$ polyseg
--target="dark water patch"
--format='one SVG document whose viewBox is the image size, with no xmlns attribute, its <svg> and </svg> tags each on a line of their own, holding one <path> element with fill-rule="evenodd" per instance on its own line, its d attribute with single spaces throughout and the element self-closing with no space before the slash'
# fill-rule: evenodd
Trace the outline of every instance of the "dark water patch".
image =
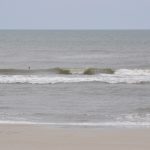
<svg viewBox="0 0 150 150">
<path fill-rule="evenodd" d="M 53 71 L 58 74 L 72 74 L 70 70 L 70 69 L 61 68 L 57 67 L 59 68 L 54 68 L 49 70 Z"/>
<path fill-rule="evenodd" d="M 11 107 L 7 106 L 0 106 L 0 110 L 4 110 L 13 109 Z"/>
<path fill-rule="evenodd" d="M 89 69 L 85 69 L 83 73 L 83 74 L 88 75 L 101 74 L 114 74 L 115 71 L 113 69 L 109 68 L 100 69 L 98 68 L 87 68 Z"/>
<path fill-rule="evenodd" d="M 22 74 L 26 74 L 30 71 L 29 70 L 17 69 L 0 69 L 0 74 L 5 75 L 11 75 Z"/>
<path fill-rule="evenodd" d="M 44 113 L 40 112 L 38 113 L 33 113 L 32 116 L 41 117 L 53 115 L 49 113 Z"/>
<path fill-rule="evenodd" d="M 136 109 L 136 112 L 141 113 L 150 113 L 150 107 L 146 107 L 144 108 L 140 108 Z"/>
</svg>

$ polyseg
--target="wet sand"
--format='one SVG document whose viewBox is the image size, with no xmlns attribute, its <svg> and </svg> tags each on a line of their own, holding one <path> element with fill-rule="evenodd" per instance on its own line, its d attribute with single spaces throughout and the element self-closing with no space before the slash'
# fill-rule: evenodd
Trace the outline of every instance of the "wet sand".
<svg viewBox="0 0 150 150">
<path fill-rule="evenodd" d="M 145 129 L 138 129 L 140 128 L 134 129 L 103 129 L 81 128 L 51 128 L 47 126 L 29 125 L 15 125 L 3 124 L 1 125 L 0 126 L 0 149 L 3 150 L 150 150 L 150 130 L 149 128 Z"/>
</svg>

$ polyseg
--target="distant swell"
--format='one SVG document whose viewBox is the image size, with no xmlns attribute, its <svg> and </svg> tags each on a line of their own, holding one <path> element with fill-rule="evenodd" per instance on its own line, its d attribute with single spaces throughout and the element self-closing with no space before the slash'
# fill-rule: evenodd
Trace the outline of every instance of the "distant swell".
<svg viewBox="0 0 150 150">
<path fill-rule="evenodd" d="M 94 68 L 82 69 L 70 69 L 56 68 L 52 68 L 50 69 L 46 69 L 30 70 L 4 69 L 0 69 L 0 82 L 1 84 L 14 83 L 19 83 L 42 84 L 46 84 L 65 83 L 70 83 L 89 82 L 97 82 L 115 84 L 119 83 L 132 84 L 150 83 L 150 70 L 134 69 L 123 69 L 115 70 L 107 68 L 103 69 Z"/>
</svg>

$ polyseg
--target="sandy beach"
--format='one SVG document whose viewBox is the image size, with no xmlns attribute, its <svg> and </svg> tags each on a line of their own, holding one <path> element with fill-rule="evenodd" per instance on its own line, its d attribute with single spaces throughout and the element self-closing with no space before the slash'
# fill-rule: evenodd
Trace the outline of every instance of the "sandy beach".
<svg viewBox="0 0 150 150">
<path fill-rule="evenodd" d="M 103 129 L 81 128 L 75 128 L 77 129 L 71 128 L 51 128 L 47 126 L 29 125 L 9 125 L 4 124 L 0 125 L 0 149 L 5 150 L 61 150 L 101 150 L 99 149 L 106 150 L 149 150 L 150 148 L 150 129 Z"/>
</svg>

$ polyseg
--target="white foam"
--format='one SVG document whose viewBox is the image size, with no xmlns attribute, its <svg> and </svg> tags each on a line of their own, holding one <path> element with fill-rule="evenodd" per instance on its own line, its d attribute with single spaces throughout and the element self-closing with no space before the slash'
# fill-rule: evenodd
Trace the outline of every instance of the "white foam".
<svg viewBox="0 0 150 150">
<path fill-rule="evenodd" d="M 1 119 L 0 124 L 21 125 L 44 125 L 60 127 L 58 126 L 62 127 L 60 126 L 65 127 L 65 126 L 76 127 L 150 127 L 150 122 L 131 122 L 127 121 L 121 122 L 118 121 L 114 122 L 74 122 L 66 123 L 68 122 L 56 123 L 55 122 L 49 123 L 34 122 L 24 121 L 6 121 L 8 120 L 4 121 L 2 120 Z"/>
<path fill-rule="evenodd" d="M 116 71 L 115 74 L 118 75 L 123 75 L 126 76 L 124 75 L 137 76 L 150 76 L 150 70 L 146 69 L 145 70 L 139 69 L 120 69 Z"/>
<path fill-rule="evenodd" d="M 150 123 L 150 114 L 148 113 L 144 114 L 134 113 L 132 114 L 126 114 L 122 115 L 116 119 L 118 120 L 116 121 L 120 121 L 121 122 L 125 120 L 128 122 L 145 122 Z"/>
</svg>

